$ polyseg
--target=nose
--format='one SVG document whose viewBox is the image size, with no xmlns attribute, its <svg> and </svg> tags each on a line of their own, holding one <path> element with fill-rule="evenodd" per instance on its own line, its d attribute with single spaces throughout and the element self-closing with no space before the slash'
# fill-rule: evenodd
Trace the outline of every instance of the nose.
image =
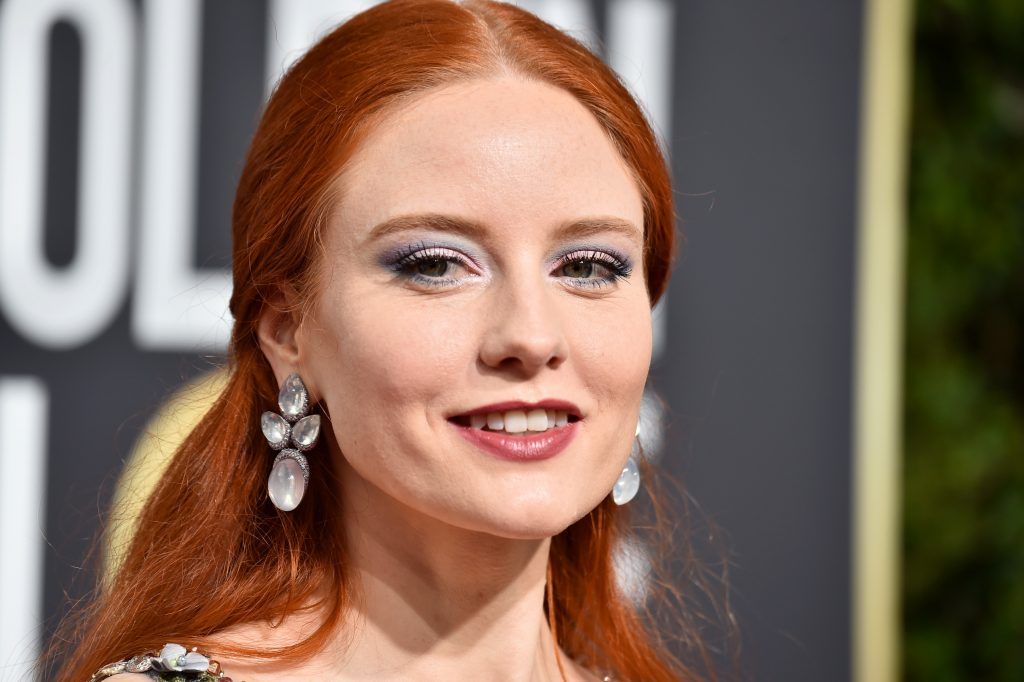
<svg viewBox="0 0 1024 682">
<path fill-rule="evenodd" d="M 494 369 L 511 370 L 530 376 L 546 367 L 554 369 L 561 365 L 568 357 L 569 344 L 564 332 L 565 326 L 572 321 L 564 319 L 564 312 L 560 311 L 552 291 L 542 282 L 530 282 L 506 280 L 489 302 L 490 314 L 480 350 L 480 359 L 483 364 Z"/>
</svg>

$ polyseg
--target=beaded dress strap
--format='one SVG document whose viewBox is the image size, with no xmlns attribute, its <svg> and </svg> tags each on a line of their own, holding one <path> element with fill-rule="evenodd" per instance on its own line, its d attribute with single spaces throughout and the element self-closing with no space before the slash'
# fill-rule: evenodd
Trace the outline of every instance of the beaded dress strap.
<svg viewBox="0 0 1024 682">
<path fill-rule="evenodd" d="M 167 643 L 159 653 L 153 652 L 141 654 L 103 666 L 91 676 L 89 682 L 99 682 L 115 675 L 123 673 L 142 673 L 154 680 L 165 682 L 234 682 L 222 670 L 218 662 L 205 655 L 198 652 L 196 646 L 190 651 L 177 644 Z M 601 677 L 602 682 L 616 682 L 614 675 L 606 674 Z"/>
<path fill-rule="evenodd" d="M 231 678 L 226 676 L 218 662 L 199 652 L 194 646 L 190 651 L 178 644 L 167 643 L 159 653 L 153 652 L 136 655 L 126 659 L 105 665 L 93 674 L 88 682 L 99 682 L 115 675 L 123 673 L 138 673 L 145 674 L 154 680 L 166 682 L 232 682 Z"/>
</svg>

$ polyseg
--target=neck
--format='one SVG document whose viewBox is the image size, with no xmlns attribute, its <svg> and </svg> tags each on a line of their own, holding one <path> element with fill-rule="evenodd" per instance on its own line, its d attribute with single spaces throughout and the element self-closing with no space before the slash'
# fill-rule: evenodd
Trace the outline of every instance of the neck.
<svg viewBox="0 0 1024 682">
<path fill-rule="evenodd" d="M 447 679 L 483 679 L 512 682 L 553 682 L 561 680 L 554 641 L 543 612 L 550 539 L 511 539 L 459 528 L 413 510 L 374 487 L 346 467 L 344 514 L 356 595 L 347 634 L 347 645 L 339 673 L 356 678 L 424 680 Z"/>
</svg>

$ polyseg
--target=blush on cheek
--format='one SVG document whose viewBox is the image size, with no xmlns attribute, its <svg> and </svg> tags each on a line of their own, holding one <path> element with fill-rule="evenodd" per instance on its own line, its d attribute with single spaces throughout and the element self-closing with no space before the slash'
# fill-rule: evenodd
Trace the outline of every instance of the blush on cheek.
<svg viewBox="0 0 1024 682">
<path fill-rule="evenodd" d="M 578 330 L 573 336 L 573 346 L 577 353 L 577 359 L 587 363 L 587 370 L 602 373 L 597 364 L 605 367 L 604 373 L 612 373 L 626 380 L 636 377 L 646 378 L 651 358 L 653 340 L 650 316 L 645 310 L 639 312 L 620 309 L 621 314 L 616 315 L 604 316 L 598 319 L 581 318 L 573 327 Z"/>
<path fill-rule="evenodd" d="M 363 313 L 351 317 L 346 330 L 341 363 L 343 376 L 336 377 L 342 385 L 357 386 L 360 399 L 365 405 L 394 412 L 408 406 L 422 407 L 431 403 L 436 396 L 451 390 L 453 378 L 465 375 L 465 367 L 471 365 L 474 357 L 464 346 L 470 342 L 470 336 L 451 332 L 459 326 L 421 305 L 414 312 L 408 302 L 403 306 L 366 306 Z M 377 314 L 366 314 L 375 309 Z"/>
</svg>

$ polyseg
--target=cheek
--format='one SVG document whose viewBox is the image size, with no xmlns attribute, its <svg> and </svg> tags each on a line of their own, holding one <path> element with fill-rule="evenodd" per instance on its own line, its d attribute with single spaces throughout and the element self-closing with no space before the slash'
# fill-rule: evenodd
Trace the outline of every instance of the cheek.
<svg viewBox="0 0 1024 682">
<path fill-rule="evenodd" d="M 324 390 L 338 430 L 348 427 L 355 432 L 364 431 L 371 425 L 398 423 L 414 427 L 421 424 L 430 406 L 464 374 L 472 359 L 466 335 L 452 332 L 458 329 L 458 309 L 434 306 L 410 305 L 403 297 L 361 296 L 354 292 L 332 298 L 330 312 L 321 316 L 319 333 L 315 343 L 325 351 L 318 374 L 326 379 Z"/>
<path fill-rule="evenodd" d="M 649 371 L 652 347 L 651 316 L 645 301 L 635 305 L 618 307 L 612 314 L 615 323 L 610 325 L 606 319 L 581 317 L 579 321 L 589 323 L 589 328 L 580 325 L 577 329 L 575 342 L 577 366 L 586 392 L 593 398 L 595 414 L 588 427 L 590 439 L 587 444 L 590 451 L 579 461 L 589 467 L 577 475 L 581 494 L 599 494 L 591 503 L 597 504 L 618 476 L 632 445 L 640 405 Z"/>
<path fill-rule="evenodd" d="M 652 345 L 651 314 L 645 302 L 639 301 L 634 304 L 626 302 L 611 309 L 585 311 L 574 316 L 572 345 L 582 378 L 593 393 L 613 403 L 634 401 L 645 385 L 651 359 Z"/>
</svg>

